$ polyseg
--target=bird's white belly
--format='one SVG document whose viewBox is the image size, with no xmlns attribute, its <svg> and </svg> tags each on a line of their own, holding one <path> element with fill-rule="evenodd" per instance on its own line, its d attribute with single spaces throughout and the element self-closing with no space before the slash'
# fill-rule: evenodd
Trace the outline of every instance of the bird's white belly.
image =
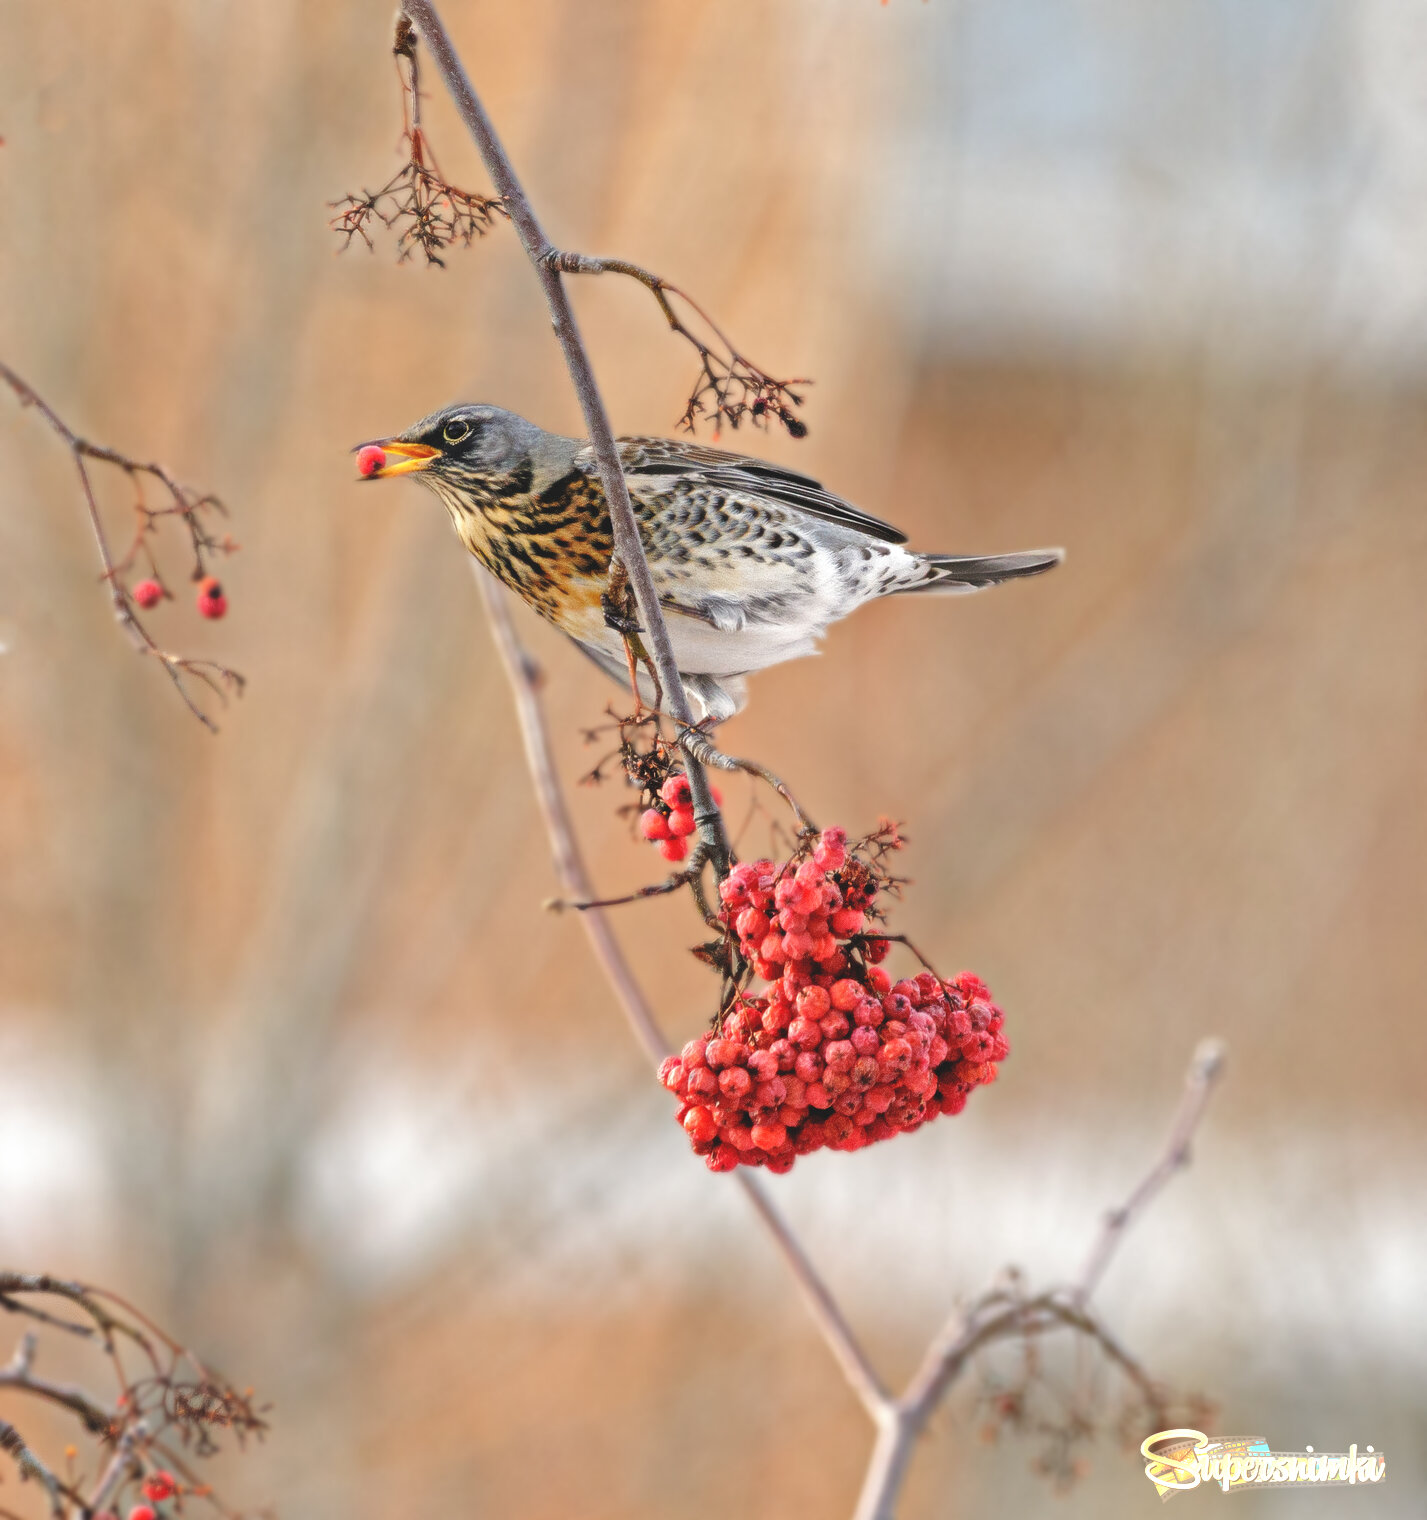
<svg viewBox="0 0 1427 1520">
<path fill-rule="evenodd" d="M 677 664 L 681 671 L 718 677 L 737 675 L 766 668 L 778 663 L 816 653 L 818 638 L 824 630 L 822 625 L 785 624 L 781 625 L 753 624 L 738 630 L 720 630 L 702 621 L 671 611 L 666 618 Z"/>
</svg>

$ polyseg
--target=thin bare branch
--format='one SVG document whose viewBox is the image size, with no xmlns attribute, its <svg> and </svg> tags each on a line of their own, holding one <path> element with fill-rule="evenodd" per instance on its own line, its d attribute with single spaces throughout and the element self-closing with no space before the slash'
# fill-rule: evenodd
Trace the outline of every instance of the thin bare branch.
<svg viewBox="0 0 1427 1520">
<path fill-rule="evenodd" d="M 742 354 L 718 325 L 692 297 L 666 279 L 627 260 L 551 249 L 544 257 L 552 269 L 571 274 L 617 274 L 633 279 L 651 292 L 671 331 L 689 343 L 699 357 L 699 374 L 679 424 L 685 431 L 694 432 L 699 417 L 710 417 L 716 429 L 725 420 L 735 431 L 744 420 L 765 428 L 776 418 L 794 438 L 804 438 L 809 430 L 792 409 L 802 406 L 804 398 L 793 389 L 813 384 L 807 376 L 779 380 Z M 682 318 L 674 302 L 682 303 L 708 331 L 710 338 L 703 337 Z"/>
<path fill-rule="evenodd" d="M 1113 1255 L 1128 1228 L 1176 1172 L 1189 1162 L 1192 1140 L 1225 1065 L 1225 1045 L 1218 1039 L 1206 1039 L 1197 1047 L 1186 1074 L 1183 1093 L 1163 1152 L 1122 1204 L 1107 1213 L 1101 1230 L 1073 1287 L 1074 1301 L 1083 1305 L 1094 1292 L 1109 1265 Z"/>
<path fill-rule="evenodd" d="M 238 547 L 228 535 L 218 539 L 208 530 L 207 515 L 227 513 L 216 495 L 196 492 L 182 484 L 161 464 L 139 460 L 83 438 L 15 371 L 0 361 L 0 377 L 24 407 L 33 408 L 70 451 L 115 618 L 137 652 L 157 661 L 190 711 L 210 732 L 217 732 L 217 725 L 195 700 L 188 683 L 197 682 L 209 688 L 225 705 L 230 694 L 242 694 L 244 676 L 217 661 L 177 655 L 156 642 L 139 614 L 137 602 L 122 578 L 141 557 L 157 589 L 153 596 L 172 599 L 151 548 L 150 537 L 166 519 L 177 519 L 186 530 L 193 559 L 192 579 L 202 580 L 215 557 L 233 552 Z M 90 460 L 122 471 L 134 490 L 134 534 L 124 556 L 115 559 L 88 466 Z M 166 491 L 168 505 L 152 508 L 145 498 L 143 486 L 146 478 Z"/>
</svg>

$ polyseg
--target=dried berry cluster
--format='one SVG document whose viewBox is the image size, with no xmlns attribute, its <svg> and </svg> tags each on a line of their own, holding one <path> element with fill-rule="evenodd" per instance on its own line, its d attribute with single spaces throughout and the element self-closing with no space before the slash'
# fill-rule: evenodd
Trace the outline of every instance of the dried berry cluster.
<svg viewBox="0 0 1427 1520">
<path fill-rule="evenodd" d="M 740 953 L 770 985 L 765 994 L 738 997 L 718 1029 L 693 1040 L 661 1066 L 660 1080 L 681 1099 L 680 1121 L 711 1170 L 726 1171 L 742 1163 L 786 1172 L 797 1156 L 825 1147 L 849 1152 L 963 1108 L 971 1089 L 991 1082 L 1008 1051 L 1001 1013 L 981 981 L 967 972 L 945 982 L 929 971 L 894 984 L 880 964 L 890 949 L 888 940 L 862 932 L 885 874 L 859 852 L 849 853 L 843 829 L 825 830 L 809 858 L 780 865 L 766 859 L 737 865 L 721 885 L 722 919 L 736 938 Z"/>
</svg>

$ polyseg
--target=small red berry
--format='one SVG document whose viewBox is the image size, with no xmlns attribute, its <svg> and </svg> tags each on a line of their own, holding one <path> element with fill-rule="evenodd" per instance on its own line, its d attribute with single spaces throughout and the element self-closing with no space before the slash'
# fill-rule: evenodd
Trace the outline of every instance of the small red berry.
<svg viewBox="0 0 1427 1520">
<path fill-rule="evenodd" d="M 695 832 L 696 825 L 692 810 L 685 807 L 674 807 L 671 811 L 668 818 L 668 826 L 670 834 L 675 837 L 687 837 Z"/>
<path fill-rule="evenodd" d="M 157 1470 L 149 1475 L 143 1485 L 143 1492 L 148 1499 L 156 1502 L 171 1498 L 178 1488 L 173 1474 L 165 1470 Z"/>
<path fill-rule="evenodd" d="M 667 816 L 657 808 L 649 808 L 642 813 L 639 820 L 640 831 L 645 839 L 657 842 L 671 838 Z"/>
<path fill-rule="evenodd" d="M 128 1520 L 157 1520 L 156 1512 L 149 1504 L 143 1504 L 132 1507 L 129 1513 Z"/>
<path fill-rule="evenodd" d="M 718 1127 L 708 1109 L 700 1105 L 696 1105 L 687 1112 L 683 1121 L 683 1126 L 693 1142 L 697 1144 L 705 1144 L 713 1140 L 718 1132 Z"/>
<path fill-rule="evenodd" d="M 670 838 L 659 842 L 658 847 L 661 854 L 665 859 L 671 862 L 679 862 L 685 859 L 688 852 L 688 845 L 686 839 L 680 838 Z"/>
<path fill-rule="evenodd" d="M 691 797 L 690 784 L 686 775 L 676 774 L 668 777 L 660 788 L 660 796 L 671 808 L 689 805 Z"/>
<path fill-rule="evenodd" d="M 146 579 L 136 584 L 132 589 L 132 597 L 140 607 L 147 610 L 157 605 L 163 596 L 163 591 L 158 582 L 152 579 Z"/>
<path fill-rule="evenodd" d="M 370 477 L 385 465 L 385 451 L 378 445 L 368 445 L 361 448 L 356 455 L 356 464 L 359 474 L 363 477 Z"/>
<path fill-rule="evenodd" d="M 207 576 L 199 583 L 197 599 L 198 610 L 205 618 L 218 619 L 225 615 L 227 608 L 227 600 L 223 593 L 222 587 L 217 577 Z"/>
</svg>

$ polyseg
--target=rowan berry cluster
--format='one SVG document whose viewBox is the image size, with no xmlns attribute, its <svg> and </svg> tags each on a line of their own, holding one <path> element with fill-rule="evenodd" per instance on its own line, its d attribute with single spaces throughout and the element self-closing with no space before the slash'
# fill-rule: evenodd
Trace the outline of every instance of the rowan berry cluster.
<svg viewBox="0 0 1427 1520">
<path fill-rule="evenodd" d="M 721 885 L 721 919 L 744 960 L 770 985 L 758 996 L 739 995 L 716 1029 L 691 1041 L 660 1067 L 660 1080 L 682 1100 L 678 1116 L 696 1151 L 715 1172 L 753 1164 L 784 1173 L 799 1155 L 823 1148 L 850 1151 L 919 1127 L 942 1113 L 959 1113 L 973 1088 L 995 1081 L 997 1064 L 1009 1053 L 1001 1013 L 983 982 L 968 972 L 944 982 L 929 970 L 895 983 L 881 965 L 890 950 L 888 939 L 864 931 L 886 872 L 861 849 L 849 853 L 845 830 L 824 830 L 808 858 L 778 864 L 766 859 L 737 865 Z"/>
</svg>

